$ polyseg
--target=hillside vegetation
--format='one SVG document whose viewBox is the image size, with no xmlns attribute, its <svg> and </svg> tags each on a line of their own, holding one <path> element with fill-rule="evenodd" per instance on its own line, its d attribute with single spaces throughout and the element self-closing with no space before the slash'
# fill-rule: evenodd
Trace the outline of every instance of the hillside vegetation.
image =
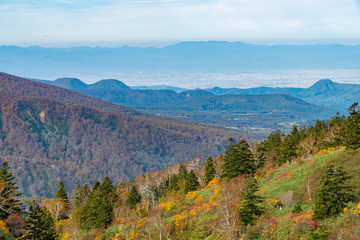
<svg viewBox="0 0 360 240">
<path fill-rule="evenodd" d="M 67 187 L 73 188 L 78 184 L 94 184 L 96 180 L 100 180 L 105 176 L 109 176 L 115 181 L 131 180 L 143 172 L 161 169 L 168 165 L 194 157 L 204 157 L 219 152 L 224 146 L 226 139 L 233 135 L 237 138 L 243 137 L 253 139 L 252 135 L 241 132 L 206 126 L 192 122 L 167 119 L 163 119 L 114 104 L 109 103 L 60 88 L 30 81 L 5 74 L 0 74 L 0 159 L 8 161 L 18 179 L 20 190 L 27 196 L 51 197 L 55 192 L 55 184 L 59 179 L 63 179 Z"/>
<path fill-rule="evenodd" d="M 360 145 L 360 113 L 357 103 L 349 107 L 349 117 L 336 115 L 325 122 L 318 120 L 315 124 L 299 128 L 294 126 L 290 134 L 285 135 L 278 131 L 271 133 L 266 140 L 257 144 L 248 144 L 245 140 L 235 141 L 230 138 L 224 151 L 217 157 L 210 157 L 204 162 L 197 158 L 167 167 L 163 170 L 142 174 L 133 181 L 115 184 L 107 177 L 91 186 L 85 185 L 77 187 L 70 198 L 63 183 L 59 183 L 55 198 L 31 202 L 25 235 L 30 239 L 34 231 L 47 235 L 49 239 L 55 239 L 57 235 L 62 239 L 207 239 L 354 239 L 360 238 L 360 179 L 359 173 Z M 8 224 L 10 215 L 4 214 L 3 230 L 13 233 L 16 228 Z M 32 215 L 36 211 L 46 216 L 41 224 L 35 224 Z M 2 172 L 9 170 L 3 162 Z M 48 229 L 44 229 L 43 224 L 49 225 Z"/>
</svg>

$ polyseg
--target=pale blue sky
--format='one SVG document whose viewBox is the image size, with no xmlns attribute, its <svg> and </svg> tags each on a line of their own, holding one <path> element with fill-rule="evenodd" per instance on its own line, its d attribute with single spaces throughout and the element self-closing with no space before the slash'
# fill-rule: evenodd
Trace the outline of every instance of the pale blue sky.
<svg viewBox="0 0 360 240">
<path fill-rule="evenodd" d="M 216 40 L 253 42 L 258 43 L 314 43 L 319 42 L 353 44 L 360 44 L 360 0 L 117 0 L 0 0 L 0 45 L 9 45 L 72 46 L 87 45 L 112 46 L 131 45 L 156 46 L 183 41 Z"/>
</svg>

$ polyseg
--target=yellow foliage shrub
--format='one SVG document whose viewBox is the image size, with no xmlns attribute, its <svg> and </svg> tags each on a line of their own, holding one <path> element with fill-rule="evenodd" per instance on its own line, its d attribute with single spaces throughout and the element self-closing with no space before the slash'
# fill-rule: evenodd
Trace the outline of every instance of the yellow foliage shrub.
<svg viewBox="0 0 360 240">
<path fill-rule="evenodd" d="M 169 202 L 162 203 L 158 206 L 162 209 L 166 209 L 166 211 L 169 211 L 176 207 L 176 204 L 172 201 L 167 201 Z"/>
<path fill-rule="evenodd" d="M 216 196 L 218 196 L 220 194 L 221 190 L 219 187 L 215 187 L 214 190 L 215 197 Z"/>
<path fill-rule="evenodd" d="M 2 220 L 0 220 L 0 229 L 1 229 L 6 232 L 9 233 L 9 229 L 7 228 L 6 223 Z"/>
<path fill-rule="evenodd" d="M 339 146 L 341 147 L 333 148 L 323 149 L 318 152 L 317 155 L 318 156 L 326 155 L 327 154 L 331 152 L 332 151 L 339 152 L 346 147 L 342 146 Z"/>
<path fill-rule="evenodd" d="M 213 186 L 218 184 L 219 182 L 220 181 L 216 178 L 215 178 L 209 182 L 206 187 L 207 188 L 209 188 Z"/>
<path fill-rule="evenodd" d="M 359 215 L 360 213 L 360 201 L 357 205 L 357 208 L 354 212 L 355 215 Z"/>
<path fill-rule="evenodd" d="M 133 240 L 137 238 L 135 231 L 131 231 L 128 237 L 127 236 L 127 240 Z"/>
<path fill-rule="evenodd" d="M 199 203 L 199 202 L 203 201 L 204 197 L 202 195 L 198 195 L 195 200 L 195 202 Z"/>
<path fill-rule="evenodd" d="M 187 198 L 191 200 L 195 200 L 197 197 L 198 196 L 196 192 L 195 191 L 191 191 L 193 192 L 189 192 L 187 195 Z"/>
<path fill-rule="evenodd" d="M 279 200 L 275 199 L 274 199 L 269 198 L 264 200 L 267 202 L 271 202 L 269 203 L 277 204 Z"/>
</svg>

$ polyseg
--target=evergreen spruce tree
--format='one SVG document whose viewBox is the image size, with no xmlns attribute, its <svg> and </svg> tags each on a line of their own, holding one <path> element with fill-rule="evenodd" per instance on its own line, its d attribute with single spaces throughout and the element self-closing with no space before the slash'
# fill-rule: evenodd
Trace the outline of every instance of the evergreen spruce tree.
<svg viewBox="0 0 360 240">
<path fill-rule="evenodd" d="M 86 203 L 89 196 L 91 192 L 91 189 L 90 188 L 86 183 L 82 189 L 81 188 L 80 196 L 81 204 L 82 204 Z"/>
<path fill-rule="evenodd" d="M 5 219 L 10 215 L 20 215 L 21 213 L 21 202 L 16 198 L 22 195 L 18 190 L 18 186 L 17 188 L 15 178 L 10 171 L 10 167 L 9 167 L 7 162 L 5 161 L 1 163 L 0 172 L 0 181 L 1 185 L 0 192 L 0 220 L 4 220 Z"/>
<path fill-rule="evenodd" d="M 300 132 L 298 130 L 296 125 L 293 125 L 293 127 L 291 133 L 286 136 L 283 140 L 280 145 L 278 161 L 279 166 L 280 165 L 289 161 L 290 161 L 297 156 L 298 146 L 300 142 L 301 138 Z"/>
<path fill-rule="evenodd" d="M 178 179 L 177 175 L 171 175 L 170 180 L 169 178 L 169 182 L 168 191 L 174 191 L 172 190 L 179 191 L 180 188 L 178 183 Z"/>
<path fill-rule="evenodd" d="M 78 184 L 76 187 L 76 188 L 74 192 L 74 204 L 77 208 L 78 207 L 80 206 L 82 202 L 81 195 L 81 191 L 82 189 L 80 185 Z"/>
<path fill-rule="evenodd" d="M 186 181 L 184 191 L 186 195 L 188 192 L 196 190 L 200 185 L 198 179 L 193 171 L 194 170 L 191 170 L 188 175 Z"/>
<path fill-rule="evenodd" d="M 204 167 L 204 181 L 205 185 L 206 185 L 215 178 L 216 173 L 216 169 L 215 169 L 213 160 L 211 156 L 210 155 L 206 161 L 205 160 Z"/>
<path fill-rule="evenodd" d="M 116 196 L 115 189 L 111 181 L 108 177 L 105 177 L 102 183 L 97 182 L 95 183 L 86 203 L 83 208 L 80 215 L 80 221 L 83 229 L 97 228 L 106 227 L 111 223 L 113 216 L 113 209 L 115 202 Z"/>
<path fill-rule="evenodd" d="M 353 104 L 352 104 L 349 109 L 349 115 L 344 122 L 342 127 L 340 131 L 340 139 L 343 144 L 347 147 L 353 149 L 355 149 L 360 148 L 360 112 L 358 109 L 359 107 L 357 102 Z"/>
<path fill-rule="evenodd" d="M 57 235 L 54 224 L 53 219 L 52 219 L 50 214 L 47 210 L 46 208 L 43 208 L 39 206 L 39 204 L 34 201 L 31 201 L 29 209 L 28 216 L 26 219 L 26 228 L 28 231 L 24 238 L 22 239 L 41 240 L 53 240 L 57 239 Z"/>
<path fill-rule="evenodd" d="M 113 185 L 111 179 L 106 176 L 99 187 L 101 194 L 103 197 L 98 209 L 99 213 L 99 220 L 98 218 L 99 223 L 104 224 L 105 227 L 109 226 L 113 218 L 113 209 L 115 204 L 116 198 L 116 191 L 114 186 Z"/>
<path fill-rule="evenodd" d="M 224 151 L 225 155 L 223 159 L 222 171 L 221 178 L 226 178 L 230 179 L 235 177 L 241 174 L 249 174 L 255 172 L 255 163 L 253 155 L 250 150 L 247 142 L 243 139 L 236 144 L 230 138 L 229 144 Z"/>
<path fill-rule="evenodd" d="M 334 165 L 330 165 L 326 170 L 321 179 L 321 187 L 318 194 L 315 205 L 313 219 L 320 219 L 336 215 L 341 212 L 342 212 L 347 202 L 354 200 L 355 198 L 351 190 L 351 188 L 346 182 L 350 177 L 343 171 L 341 167 L 335 167 Z"/>
<path fill-rule="evenodd" d="M 178 176 L 178 180 L 181 181 L 186 180 L 187 178 L 188 173 L 186 169 L 186 168 L 182 162 L 179 163 Z"/>
<path fill-rule="evenodd" d="M 258 185 L 256 179 L 252 176 L 246 180 L 244 188 L 241 194 L 241 197 L 242 201 L 240 205 L 240 218 L 242 222 L 246 225 L 250 224 L 251 226 L 255 221 L 264 211 L 264 210 L 260 205 L 263 201 L 261 197 L 257 194 L 258 189 Z"/>
<path fill-rule="evenodd" d="M 70 202 L 68 196 L 66 192 L 65 187 L 62 181 L 60 181 L 58 185 L 58 187 L 55 198 L 59 198 L 64 200 L 64 201 L 67 205 L 68 208 L 70 204 Z"/>
<path fill-rule="evenodd" d="M 126 200 L 126 204 L 132 208 L 135 208 L 136 205 L 141 202 L 141 196 L 137 190 L 135 186 L 136 185 L 133 185 L 130 192 L 129 191 L 128 196 Z"/>
<path fill-rule="evenodd" d="M 91 192 L 95 192 L 96 189 L 100 186 L 100 182 L 98 181 L 96 181 L 93 186 Z"/>
</svg>

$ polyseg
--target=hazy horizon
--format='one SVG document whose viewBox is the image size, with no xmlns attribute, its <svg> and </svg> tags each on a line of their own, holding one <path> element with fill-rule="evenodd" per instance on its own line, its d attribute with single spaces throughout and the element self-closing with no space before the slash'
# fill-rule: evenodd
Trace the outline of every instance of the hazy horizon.
<svg viewBox="0 0 360 240">
<path fill-rule="evenodd" d="M 27 0 L 0 0 L 0 45 L 19 45 L 23 46 L 34 45 L 44 46 L 101 45 L 113 45 L 117 46 L 131 43 L 143 45 L 180 42 L 189 40 L 196 41 L 221 40 L 230 41 L 247 41 L 252 40 L 262 43 L 292 40 L 289 43 L 306 42 L 310 40 L 323 41 L 337 43 L 360 44 L 360 0 L 334 0 L 322 1 L 302 0 L 286 1 L 278 0 L 270 1 L 256 0 L 252 1 L 238 0 L 127 0 L 120 1 L 110 0 L 47 0 L 43 1 Z"/>
</svg>

